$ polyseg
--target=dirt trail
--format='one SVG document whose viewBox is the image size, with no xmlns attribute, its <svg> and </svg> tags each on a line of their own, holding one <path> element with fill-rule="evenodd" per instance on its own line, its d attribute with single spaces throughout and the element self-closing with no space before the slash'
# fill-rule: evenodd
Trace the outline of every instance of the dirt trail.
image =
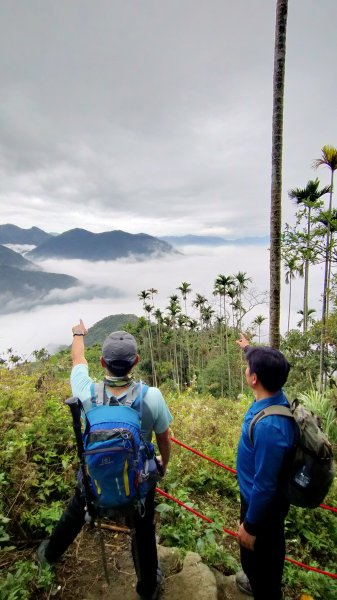
<svg viewBox="0 0 337 600">
<path fill-rule="evenodd" d="M 137 600 L 136 588 L 136 580 L 130 548 L 130 539 L 128 534 L 116 533 L 108 531 L 103 531 L 110 579 L 110 586 L 105 582 L 98 535 L 97 531 L 84 530 L 57 566 L 55 570 L 57 583 L 49 596 L 59 600 Z M 242 595 L 237 591 L 233 577 L 226 577 L 221 574 L 213 571 L 203 564 L 199 556 L 194 553 L 188 553 L 185 559 L 177 548 L 166 548 L 158 546 L 159 557 L 164 576 L 164 585 L 160 600 L 220 600 L 246 600 L 247 596 Z"/>
</svg>

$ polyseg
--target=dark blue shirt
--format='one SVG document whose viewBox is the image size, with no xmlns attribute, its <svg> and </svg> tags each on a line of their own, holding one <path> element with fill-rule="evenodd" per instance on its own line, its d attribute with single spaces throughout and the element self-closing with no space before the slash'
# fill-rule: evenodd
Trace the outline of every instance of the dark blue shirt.
<svg viewBox="0 0 337 600">
<path fill-rule="evenodd" d="M 264 408 L 273 405 L 289 406 L 286 396 L 281 390 L 274 396 L 254 402 L 248 410 L 244 418 L 241 436 L 238 447 L 237 464 L 238 479 L 241 493 L 248 506 L 245 521 L 255 527 L 261 522 L 271 504 L 275 498 L 282 468 L 290 453 L 295 441 L 295 429 L 293 420 L 284 416 L 270 415 L 262 419 L 254 425 L 253 432 L 254 445 L 249 440 L 249 426 L 253 417 Z"/>
</svg>

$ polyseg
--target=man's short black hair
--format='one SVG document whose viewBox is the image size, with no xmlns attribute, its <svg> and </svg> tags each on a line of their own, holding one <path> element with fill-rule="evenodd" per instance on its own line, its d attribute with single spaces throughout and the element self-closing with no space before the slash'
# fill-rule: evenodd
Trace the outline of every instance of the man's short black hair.
<svg viewBox="0 0 337 600">
<path fill-rule="evenodd" d="M 131 370 L 134 365 L 134 363 L 128 361 L 122 360 L 113 360 L 115 361 L 107 362 L 106 360 L 106 364 L 109 372 L 110 374 L 116 377 L 123 377 L 127 375 Z"/>
<path fill-rule="evenodd" d="M 268 347 L 249 347 L 246 353 L 246 359 L 248 363 L 250 374 L 255 373 L 259 381 L 268 392 L 276 392 L 280 390 L 286 382 L 289 375 L 290 365 L 282 353 L 278 350 Z"/>
</svg>

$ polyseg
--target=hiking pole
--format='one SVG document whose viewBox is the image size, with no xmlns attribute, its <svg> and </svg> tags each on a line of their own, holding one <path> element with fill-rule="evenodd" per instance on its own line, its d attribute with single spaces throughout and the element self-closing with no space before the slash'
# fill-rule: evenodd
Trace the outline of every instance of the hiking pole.
<svg viewBox="0 0 337 600">
<path fill-rule="evenodd" d="M 93 524 L 95 515 L 95 511 L 92 500 L 92 496 L 85 465 L 84 452 L 84 448 L 81 425 L 81 411 L 78 398 L 73 397 L 66 400 L 65 402 L 70 409 L 73 422 L 73 428 L 75 436 L 77 451 L 85 494 L 86 502 L 86 512 L 89 518 L 86 517 L 86 521 Z"/>
<path fill-rule="evenodd" d="M 86 501 L 86 520 L 93 528 L 95 516 L 98 516 L 92 501 L 92 494 L 85 465 L 84 452 L 84 448 L 81 424 L 81 410 L 79 400 L 77 397 L 71 397 L 65 401 L 71 412 L 73 424 L 73 428 L 75 436 L 78 456 L 79 460 Z M 105 548 L 102 530 L 100 526 L 100 519 L 97 517 L 100 544 L 102 559 L 104 573 L 107 584 L 110 584 Z"/>
</svg>

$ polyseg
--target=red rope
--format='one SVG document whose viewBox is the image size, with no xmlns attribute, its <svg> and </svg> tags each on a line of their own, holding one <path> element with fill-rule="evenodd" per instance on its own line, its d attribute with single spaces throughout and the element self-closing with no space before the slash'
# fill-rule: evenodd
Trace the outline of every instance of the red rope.
<svg viewBox="0 0 337 600">
<path fill-rule="evenodd" d="M 337 579 L 337 574 L 332 573 L 322 570 L 318 568 L 312 567 L 305 564 L 289 557 L 285 557 L 285 560 L 295 565 L 305 569 L 308 570 L 327 576 L 334 579 Z"/>
<path fill-rule="evenodd" d="M 213 523 L 214 521 L 203 515 L 194 509 L 188 506 L 184 503 L 160 489 L 161 488 L 155 487 L 156 491 L 161 495 L 168 499 L 173 501 L 193 514 L 197 516 L 203 520 L 209 523 Z M 316 572 L 334 579 L 337 579 L 337 574 L 331 573 L 305 564 L 289 557 L 285 557 L 285 560 L 293 564 L 309 571 Z M 238 534 L 229 529 L 222 527 L 223 531 L 232 536 L 237 538 Z"/>
<path fill-rule="evenodd" d="M 159 488 L 155 487 L 156 491 L 160 494 L 166 498 L 175 502 L 180 506 L 185 508 L 187 510 L 205 521 L 209 523 L 212 523 L 213 521 L 200 513 L 194 509 L 193 509 L 185 504 L 179 500 L 170 495 Z"/>
<path fill-rule="evenodd" d="M 330 505 L 320 504 L 320 507 L 324 509 L 329 510 L 333 512 L 337 513 L 337 508 L 329 506 Z"/>
<path fill-rule="evenodd" d="M 203 515 L 194 509 L 188 506 L 179 500 L 160 489 L 161 488 L 155 487 L 156 491 L 161 495 L 167 498 L 168 499 L 173 501 L 193 514 L 197 516 L 203 520 L 209 523 L 213 523 L 215 522 L 211 519 Z M 235 537 L 238 537 L 238 534 L 229 529 L 222 527 L 225 532 Z"/>
<path fill-rule="evenodd" d="M 205 459 L 219 466 L 224 469 L 229 471 L 234 474 L 236 474 L 236 470 L 232 468 L 227 466 L 220 462 L 216 460 L 211 458 L 197 450 L 194 449 L 181 442 L 175 438 L 170 436 L 170 440 L 175 443 L 188 450 Z"/>
<path fill-rule="evenodd" d="M 238 472 L 232 468 L 227 466 L 220 462 L 210 457 L 191 447 L 181 442 L 174 437 L 170 437 L 170 440 L 180 446 L 207 460 L 234 474 Z M 324 504 L 320 504 L 321 508 L 328 510 L 332 512 L 337 513 L 337 508 Z"/>
</svg>

